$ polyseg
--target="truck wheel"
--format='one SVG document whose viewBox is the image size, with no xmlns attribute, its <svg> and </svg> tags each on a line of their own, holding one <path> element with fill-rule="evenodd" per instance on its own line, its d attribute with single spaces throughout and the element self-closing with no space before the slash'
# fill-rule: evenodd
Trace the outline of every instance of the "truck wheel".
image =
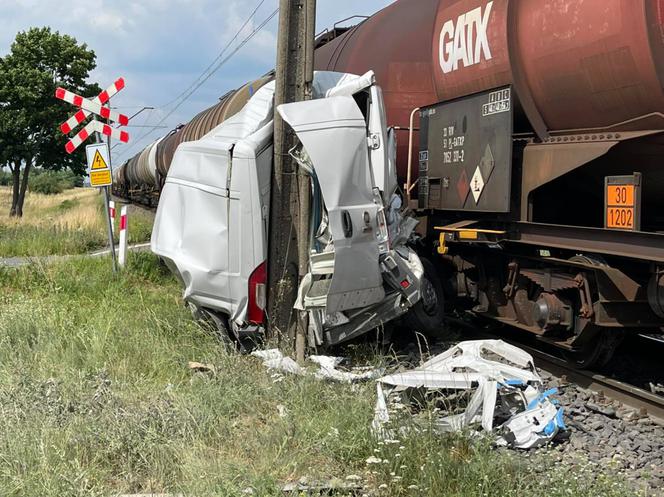
<svg viewBox="0 0 664 497">
<path fill-rule="evenodd" d="M 438 338 L 443 337 L 446 333 L 443 327 L 444 313 L 444 295 L 442 282 L 434 265 L 427 259 L 422 258 L 421 261 L 424 268 L 424 273 L 421 285 L 421 298 L 407 313 L 404 318 L 405 324 L 414 331 L 419 332 L 431 337 Z"/>
<path fill-rule="evenodd" d="M 205 323 L 214 335 L 227 350 L 231 350 L 243 354 L 247 354 L 262 344 L 262 335 L 255 333 L 249 333 L 237 332 L 232 329 L 227 316 L 217 311 L 205 308 L 196 308 L 199 316 L 198 319 Z"/>
<path fill-rule="evenodd" d="M 194 318 L 207 326 L 208 330 L 226 347 L 234 347 L 231 335 L 229 331 L 228 321 L 226 317 L 215 311 L 202 307 L 200 307 L 190 304 Z"/>
</svg>

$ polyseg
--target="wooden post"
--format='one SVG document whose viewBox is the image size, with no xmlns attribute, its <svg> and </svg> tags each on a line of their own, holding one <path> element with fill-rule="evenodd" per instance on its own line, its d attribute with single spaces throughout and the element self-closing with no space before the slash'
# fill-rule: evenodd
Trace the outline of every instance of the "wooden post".
<svg viewBox="0 0 664 497">
<path fill-rule="evenodd" d="M 300 279 L 306 273 L 309 254 L 309 178 L 299 172 L 296 164 L 288 153 L 295 143 L 295 135 L 285 124 L 276 111 L 276 107 L 282 104 L 310 99 L 312 94 L 313 76 L 313 51 L 315 24 L 315 0 L 280 0 L 280 9 L 276 68 L 274 128 L 274 155 L 271 191 L 268 268 L 268 336 L 278 338 L 282 346 L 291 347 L 295 344 L 297 360 L 303 361 L 306 342 L 306 316 L 297 316 L 293 308 Z"/>
</svg>

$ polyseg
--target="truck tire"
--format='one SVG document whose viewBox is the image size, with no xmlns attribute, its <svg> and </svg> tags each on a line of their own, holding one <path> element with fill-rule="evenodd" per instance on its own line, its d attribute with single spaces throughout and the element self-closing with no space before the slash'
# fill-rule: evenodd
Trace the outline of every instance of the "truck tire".
<svg viewBox="0 0 664 497">
<path fill-rule="evenodd" d="M 423 258 L 421 260 L 424 270 L 424 274 L 421 287 L 421 298 L 406 314 L 403 321 L 412 331 L 421 333 L 427 336 L 435 338 L 441 338 L 447 333 L 443 327 L 444 317 L 444 295 L 442 281 L 433 263 L 427 259 Z"/>
<path fill-rule="evenodd" d="M 228 320 L 226 316 L 216 311 L 202 307 L 190 305 L 194 318 L 205 324 L 211 333 L 225 346 L 234 346 L 231 335 L 229 331 Z"/>
</svg>

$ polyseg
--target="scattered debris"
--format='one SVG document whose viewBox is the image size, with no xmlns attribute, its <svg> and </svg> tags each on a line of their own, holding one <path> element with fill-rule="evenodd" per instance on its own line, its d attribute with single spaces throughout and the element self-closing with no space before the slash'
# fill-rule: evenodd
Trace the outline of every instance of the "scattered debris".
<svg viewBox="0 0 664 497">
<path fill-rule="evenodd" d="M 214 365 L 192 361 L 189 361 L 188 366 L 189 369 L 195 371 L 195 372 L 216 374 L 216 369 Z"/>
<path fill-rule="evenodd" d="M 276 407 L 278 412 L 279 417 L 284 418 L 288 416 L 288 412 L 287 408 L 283 405 L 282 404 L 278 404 Z"/>
<path fill-rule="evenodd" d="M 308 357 L 309 361 L 319 365 L 319 369 L 313 373 L 316 378 L 348 383 L 371 380 L 376 378 L 383 374 L 384 370 L 378 369 L 356 368 L 362 371 L 343 371 L 336 368 L 346 359 L 339 357 L 315 355 Z M 268 350 L 256 351 L 252 352 L 252 355 L 262 359 L 264 366 L 271 370 L 277 370 L 286 373 L 298 375 L 308 374 L 309 372 L 288 356 L 284 356 L 278 349 L 270 349 Z"/>
<path fill-rule="evenodd" d="M 315 376 L 320 379 L 327 379 L 336 381 L 349 383 L 354 382 L 375 379 L 382 375 L 384 371 L 381 369 L 356 368 L 364 370 L 363 372 L 343 371 L 336 369 L 344 360 L 345 358 L 329 356 L 314 355 L 307 358 L 312 362 L 316 363 L 320 366 L 320 370 L 315 373 Z"/>
<path fill-rule="evenodd" d="M 433 404 L 438 416 L 434 423 L 439 431 L 456 431 L 480 425 L 487 433 L 495 430 L 499 435 L 497 443 L 508 447 L 526 449 L 542 445 L 555 438 L 558 433 L 566 430 L 563 418 L 563 411 L 550 397 L 558 392 L 556 388 L 544 391 L 543 382 L 535 369 L 533 358 L 522 350 L 499 340 L 478 340 L 461 342 L 412 370 L 383 377 L 377 380 L 377 400 L 373 425 L 374 431 L 384 436 L 390 436 L 388 425 L 391 412 L 417 409 L 425 403 Z"/>
<path fill-rule="evenodd" d="M 656 383 L 649 382 L 649 387 L 652 393 L 655 394 L 660 395 L 664 395 L 664 385 L 660 383 L 654 384 Z"/>
<path fill-rule="evenodd" d="M 357 480 L 347 478 L 347 482 L 340 479 L 333 479 L 325 481 L 311 481 L 303 477 L 297 482 L 284 484 L 281 488 L 283 493 L 297 495 L 326 495 L 335 494 L 341 492 L 345 495 L 356 495 L 364 488 Z"/>
<path fill-rule="evenodd" d="M 262 359 L 264 366 L 269 370 L 275 370 L 287 373 L 298 375 L 304 374 L 304 370 L 291 358 L 282 354 L 282 352 L 277 349 L 271 349 L 267 350 L 257 350 L 252 352 L 251 355 Z"/>
</svg>

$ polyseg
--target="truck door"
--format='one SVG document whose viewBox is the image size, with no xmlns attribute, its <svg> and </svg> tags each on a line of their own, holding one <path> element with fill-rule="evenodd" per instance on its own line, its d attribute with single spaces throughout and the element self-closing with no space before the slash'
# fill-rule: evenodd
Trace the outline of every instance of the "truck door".
<svg viewBox="0 0 664 497">
<path fill-rule="evenodd" d="M 393 159 L 396 143 L 393 136 L 391 140 L 388 134 L 382 91 L 379 86 L 373 85 L 366 91 L 370 91 L 368 119 L 370 158 L 374 179 L 374 184 L 381 192 L 384 204 L 388 206 L 392 193 L 397 189 L 396 163 Z"/>
<path fill-rule="evenodd" d="M 334 269 L 327 295 L 326 313 L 364 307 L 381 301 L 385 296 L 379 261 L 379 250 L 377 214 L 380 207 L 374 200 L 372 177 L 368 154 L 366 122 L 354 99 L 348 96 L 333 97 L 281 105 L 277 110 L 283 118 L 293 129 L 309 155 L 318 180 L 329 219 L 329 225 L 334 247 Z"/>
</svg>

